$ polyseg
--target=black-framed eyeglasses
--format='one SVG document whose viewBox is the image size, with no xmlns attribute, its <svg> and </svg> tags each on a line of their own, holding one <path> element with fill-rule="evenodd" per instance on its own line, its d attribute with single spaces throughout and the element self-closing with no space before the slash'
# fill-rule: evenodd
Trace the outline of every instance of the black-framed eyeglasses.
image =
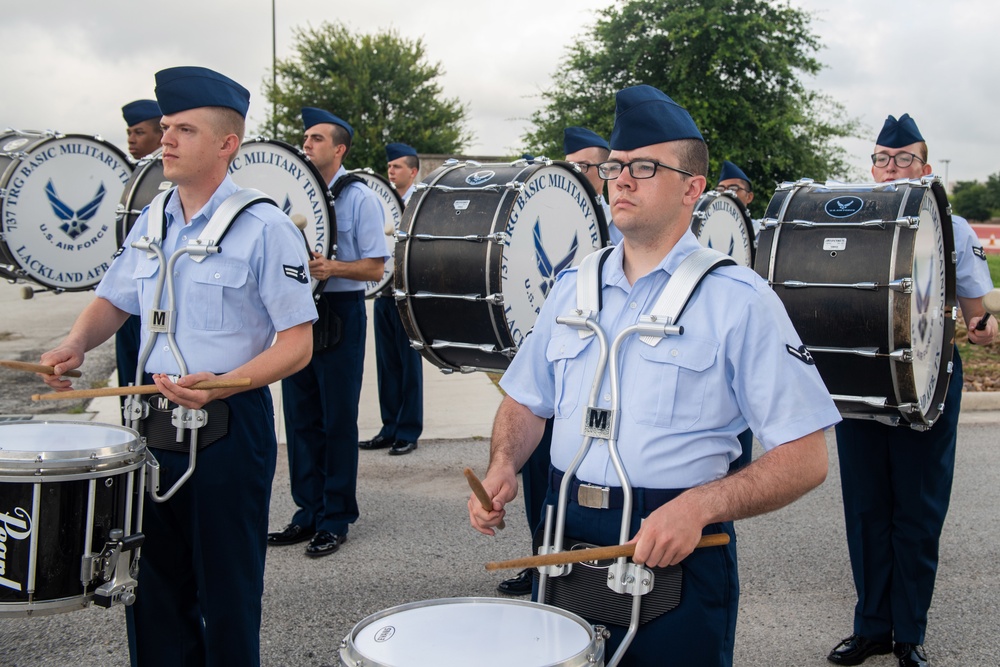
<svg viewBox="0 0 1000 667">
<path fill-rule="evenodd" d="M 907 168 L 912 164 L 913 160 L 917 160 L 924 164 L 926 161 L 914 154 L 906 152 L 901 152 L 892 156 L 885 153 L 876 153 L 871 156 L 873 165 L 880 168 L 886 168 L 889 164 L 890 160 L 894 161 L 898 168 Z"/>
<path fill-rule="evenodd" d="M 599 165 L 593 163 L 583 162 L 573 162 L 579 169 L 583 173 L 588 173 L 589 169 L 594 167 L 598 167 Z"/>
<path fill-rule="evenodd" d="M 742 191 L 749 193 L 753 191 L 749 188 L 744 187 L 737 184 L 733 184 L 726 186 L 720 184 L 715 188 L 717 192 L 724 192 L 728 191 L 736 194 Z"/>
<path fill-rule="evenodd" d="M 613 180 L 618 178 L 626 167 L 633 178 L 639 180 L 652 178 L 656 173 L 658 166 L 693 178 L 693 173 L 652 160 L 639 159 L 626 163 L 618 161 L 608 161 L 596 165 L 599 177 L 603 180 Z"/>
</svg>

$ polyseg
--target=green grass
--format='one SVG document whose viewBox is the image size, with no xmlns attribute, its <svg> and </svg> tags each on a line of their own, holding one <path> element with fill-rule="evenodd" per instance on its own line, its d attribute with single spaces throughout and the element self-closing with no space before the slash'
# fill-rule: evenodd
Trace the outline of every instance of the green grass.
<svg viewBox="0 0 1000 667">
<path fill-rule="evenodd" d="M 994 286 L 1000 285 L 1000 254 L 987 254 L 987 261 Z"/>
</svg>

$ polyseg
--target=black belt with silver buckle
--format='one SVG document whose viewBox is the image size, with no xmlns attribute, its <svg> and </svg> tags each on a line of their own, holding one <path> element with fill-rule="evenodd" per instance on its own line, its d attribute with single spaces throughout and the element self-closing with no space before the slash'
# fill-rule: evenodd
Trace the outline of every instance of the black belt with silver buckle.
<svg viewBox="0 0 1000 667">
<path fill-rule="evenodd" d="M 160 394 L 154 394 L 143 400 L 148 406 L 147 415 L 136 424 L 136 431 L 146 439 L 146 447 L 189 453 L 193 429 L 183 429 L 183 440 L 177 443 L 177 429 L 172 423 L 172 411 L 178 406 Z M 197 444 L 199 452 L 228 434 L 230 407 L 222 400 L 215 400 L 202 407 L 207 412 L 207 423 L 198 430 Z"/>
<path fill-rule="evenodd" d="M 569 501 L 577 504 L 582 507 L 593 509 L 619 509 L 623 507 L 624 494 L 621 486 L 602 486 L 583 482 L 573 477 L 570 483 L 569 490 Z M 665 504 L 675 498 L 687 489 L 662 489 L 633 487 L 633 508 L 641 512 L 645 513 Z M 562 471 L 550 466 L 549 481 L 550 488 L 558 492 L 564 475 Z"/>
</svg>

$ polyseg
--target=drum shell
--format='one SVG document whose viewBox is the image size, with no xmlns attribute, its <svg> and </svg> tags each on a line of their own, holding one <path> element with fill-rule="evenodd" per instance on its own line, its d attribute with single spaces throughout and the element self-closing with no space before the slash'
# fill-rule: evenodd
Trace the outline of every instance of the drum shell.
<svg viewBox="0 0 1000 667">
<path fill-rule="evenodd" d="M 122 529 L 125 536 L 140 532 L 145 449 L 132 429 L 81 422 L 31 422 L 0 424 L 0 566 L 0 617 L 60 613 L 85 607 L 92 601 L 95 588 L 102 583 L 99 577 L 85 584 L 80 580 L 84 555 L 100 554 L 114 529 Z M 44 450 L 44 443 L 31 450 L 15 442 L 27 434 L 45 434 L 54 430 L 77 436 L 82 446 L 91 435 L 106 436 L 105 442 L 77 449 Z M 132 567 L 138 563 L 137 551 L 129 556 Z M 88 535 L 91 541 L 89 553 L 86 547 Z"/>
<path fill-rule="evenodd" d="M 57 291 L 79 291 L 91 289 L 103 278 L 117 248 L 115 199 L 132 175 L 132 166 L 121 150 L 98 137 L 80 134 L 41 133 L 12 131 L 0 137 L 1 167 L 0 190 L 5 193 L 0 202 L 0 254 L 4 265 L 0 273 L 11 279 L 28 280 Z"/>
<path fill-rule="evenodd" d="M 527 203 L 551 182 L 579 193 L 576 199 L 544 208 L 545 224 L 538 223 L 541 236 L 535 238 L 537 249 L 546 236 L 574 228 L 577 251 L 570 265 L 577 265 L 585 255 L 607 244 L 608 232 L 603 210 L 590 183 L 569 163 L 547 162 L 531 164 L 519 161 L 508 165 L 447 164 L 429 175 L 411 198 L 402 218 L 405 240 L 396 244 L 394 288 L 404 327 L 411 341 L 431 363 L 445 370 L 503 370 L 531 328 L 552 283 L 540 275 L 525 277 L 519 274 L 511 243 L 514 234 L 531 235 L 531 226 L 542 218 L 528 220 Z M 563 258 L 571 243 L 560 238 L 551 249 L 553 265 Z M 461 240 L 466 236 L 506 235 L 508 240 Z M 478 301 L 449 298 L 462 294 L 483 299 Z M 475 184 L 478 174 L 496 174 L 487 180 Z M 439 341 L 456 342 L 457 346 L 433 347 Z M 420 298 L 417 294 L 438 294 L 442 298 Z M 420 235 L 434 236 L 433 240 L 422 239 Z"/>
<path fill-rule="evenodd" d="M 939 182 L 925 184 L 902 182 L 892 187 L 877 187 L 872 184 L 844 185 L 832 192 L 819 185 L 780 188 L 770 202 L 765 217 L 765 226 L 758 238 L 758 252 L 755 271 L 770 282 L 785 306 L 800 338 L 813 355 L 817 368 L 832 395 L 887 397 L 895 405 L 917 402 L 921 391 L 913 365 L 894 360 L 888 355 L 912 348 L 916 323 L 910 294 L 887 286 L 913 278 L 918 229 L 895 221 L 920 219 L 922 208 L 932 203 L 940 215 L 940 261 L 944 284 L 943 346 L 932 372 L 939 375 L 932 405 L 923 413 L 902 412 L 891 405 L 882 408 L 837 400 L 843 417 L 902 419 L 916 425 L 929 426 L 937 419 L 947 388 L 953 351 L 955 290 L 954 242 L 947 202 Z M 857 210 L 849 215 L 832 216 L 828 210 L 831 198 L 839 196 L 861 200 Z M 878 284 L 878 289 L 785 286 L 786 280 L 817 284 Z M 874 348 L 878 356 L 871 357 L 831 353 L 817 348 Z M 816 223 L 820 226 L 795 225 L 795 220 Z M 865 224 L 884 220 L 884 225 Z"/>
<path fill-rule="evenodd" d="M 579 616 L 555 607 L 525 601 L 490 598 L 451 598 L 405 604 L 376 613 L 358 623 L 341 643 L 340 664 L 345 667 L 416 667 L 445 664 L 475 665 L 482 667 L 549 665 L 555 667 L 601 667 L 604 663 L 603 629 L 592 628 Z M 500 645 L 495 643 L 497 628 L 502 628 L 509 640 Z"/>
</svg>

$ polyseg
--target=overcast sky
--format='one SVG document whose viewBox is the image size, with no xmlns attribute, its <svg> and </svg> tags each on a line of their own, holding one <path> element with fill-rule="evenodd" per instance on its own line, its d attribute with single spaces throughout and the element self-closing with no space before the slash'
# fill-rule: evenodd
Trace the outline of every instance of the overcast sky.
<svg viewBox="0 0 1000 667">
<path fill-rule="evenodd" d="M 176 0 L 160 3 L 131 0 L 37 0 L 6 8 L 0 76 L 0 127 L 97 134 L 124 148 L 124 127 L 119 107 L 136 98 L 153 97 L 154 72 L 175 65 L 200 65 L 219 70 L 244 84 L 252 93 L 249 129 L 261 126 L 266 110 L 260 84 L 269 77 L 272 59 L 272 0 Z M 981 179 L 1000 170 L 996 124 L 1000 52 L 1000 6 L 993 0 L 906 1 L 902 0 L 792 0 L 791 4 L 814 13 L 813 27 L 825 47 L 818 55 L 827 69 L 806 83 L 835 98 L 868 127 L 873 140 L 887 114 L 911 113 L 929 142 L 933 166 L 944 177 L 947 158 L 949 181 Z M 444 94 L 469 104 L 470 128 L 477 138 L 468 151 L 481 154 L 509 154 L 520 150 L 520 137 L 569 44 L 595 22 L 595 11 L 610 3 L 591 0 L 508 0 L 504 3 L 458 2 L 444 0 L 337 2 L 313 0 L 276 0 L 278 59 L 291 54 L 293 28 L 341 19 L 358 33 L 394 29 L 407 38 L 423 38 L 430 61 L 442 63 Z M 845 143 L 858 173 L 868 173 L 871 140 Z"/>
</svg>

